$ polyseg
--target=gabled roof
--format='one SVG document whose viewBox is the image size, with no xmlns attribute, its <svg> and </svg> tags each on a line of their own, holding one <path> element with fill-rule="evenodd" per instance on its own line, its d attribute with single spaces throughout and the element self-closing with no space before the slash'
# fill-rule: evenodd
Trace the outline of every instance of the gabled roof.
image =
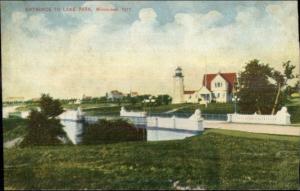
<svg viewBox="0 0 300 191">
<path fill-rule="evenodd" d="M 183 94 L 192 94 L 196 92 L 193 90 L 187 90 L 183 92 L 185 93 Z"/>
<path fill-rule="evenodd" d="M 198 91 L 198 93 L 202 94 L 200 93 L 204 94 L 203 93 L 205 94 L 210 93 L 212 92 L 206 88 L 208 87 L 202 86 Z"/>
<path fill-rule="evenodd" d="M 109 93 L 114 94 L 124 95 L 123 94 L 123 93 L 117 90 L 113 90 Z"/>
<path fill-rule="evenodd" d="M 215 73 L 217 74 L 206 74 L 203 76 L 203 80 L 202 85 L 207 87 L 207 89 L 211 91 L 211 81 L 219 74 L 220 74 L 220 76 L 224 78 L 228 83 L 229 87 L 229 94 L 232 90 L 234 85 L 234 83 L 236 80 L 236 73 Z"/>
</svg>

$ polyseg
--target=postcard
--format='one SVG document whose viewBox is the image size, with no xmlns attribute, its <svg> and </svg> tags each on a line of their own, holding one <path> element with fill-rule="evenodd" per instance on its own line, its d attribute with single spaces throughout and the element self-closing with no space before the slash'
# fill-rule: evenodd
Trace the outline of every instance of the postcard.
<svg viewBox="0 0 300 191">
<path fill-rule="evenodd" d="M 2 114 L 4 190 L 63 190 L 128 190 L 225 190 L 274 189 L 278 190 L 299 189 L 300 123 L 300 107 L 298 1 L 1 1 Z"/>
</svg>

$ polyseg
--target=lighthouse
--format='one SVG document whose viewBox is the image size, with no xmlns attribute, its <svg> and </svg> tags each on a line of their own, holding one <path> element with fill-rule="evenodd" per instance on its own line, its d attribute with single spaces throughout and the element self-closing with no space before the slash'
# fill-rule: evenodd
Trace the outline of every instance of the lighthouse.
<svg viewBox="0 0 300 191">
<path fill-rule="evenodd" d="M 175 71 L 175 75 L 173 77 L 173 98 L 172 103 L 183 103 L 184 101 L 184 77 L 182 73 L 182 69 L 179 67 L 177 67 Z"/>
</svg>

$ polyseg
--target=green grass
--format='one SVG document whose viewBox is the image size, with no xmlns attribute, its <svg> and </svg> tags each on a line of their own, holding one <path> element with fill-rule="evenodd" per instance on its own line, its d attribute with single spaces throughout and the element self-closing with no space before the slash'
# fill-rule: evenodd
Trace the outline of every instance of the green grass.
<svg viewBox="0 0 300 191">
<path fill-rule="evenodd" d="M 63 104 L 63 107 L 67 109 L 77 109 L 79 105 L 82 109 L 94 108 L 107 107 L 115 106 L 118 104 L 112 103 L 96 103 L 98 104 L 94 103 L 85 103 L 81 104 Z"/>
<path fill-rule="evenodd" d="M 206 189 L 298 189 L 299 137 L 265 135 L 241 132 L 221 130 L 206 130 L 203 135 L 195 136 L 184 140 L 155 142 L 133 142 L 103 145 L 49 147 L 17 148 L 4 150 L 4 178 L 5 188 L 14 189 L 97 189 L 174 189 L 172 186 L 173 182 L 178 181 L 180 186 L 189 186 L 194 187 L 199 186 Z"/>
<path fill-rule="evenodd" d="M 234 104 L 232 103 L 209 103 L 207 107 L 204 105 L 195 104 L 191 104 L 190 106 L 182 108 L 175 112 L 180 113 L 190 113 L 190 114 L 194 113 L 196 109 L 200 109 L 202 113 L 211 114 L 221 114 L 234 113 Z"/>
<path fill-rule="evenodd" d="M 189 106 L 190 106 L 194 104 L 189 104 L 183 103 L 185 104 L 174 104 L 158 106 L 143 106 L 140 104 L 133 105 L 127 104 L 122 104 L 127 110 L 134 111 L 146 111 L 150 113 L 159 113 L 164 112 L 177 108 Z M 107 106 L 105 107 L 101 106 L 103 107 L 83 108 L 84 113 L 85 111 L 86 113 L 86 114 L 95 116 L 100 115 L 119 115 L 120 113 L 121 106 Z"/>
<path fill-rule="evenodd" d="M 3 119 L 3 140 L 4 142 L 15 139 L 16 138 L 23 136 L 26 134 L 26 121 L 25 119 L 17 118 L 6 118 L 8 119 Z"/>
</svg>

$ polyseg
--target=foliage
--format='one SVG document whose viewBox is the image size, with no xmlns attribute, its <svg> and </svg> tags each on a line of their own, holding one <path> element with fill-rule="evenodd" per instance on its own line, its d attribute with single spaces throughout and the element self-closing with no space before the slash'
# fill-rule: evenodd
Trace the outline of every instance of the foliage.
<svg viewBox="0 0 300 191">
<path fill-rule="evenodd" d="M 158 95 L 156 98 L 156 104 L 159 105 L 167 105 L 171 103 L 172 101 L 172 99 L 169 95 L 165 94 L 163 95 Z"/>
<path fill-rule="evenodd" d="M 286 61 L 288 62 L 284 62 L 283 65 L 282 64 L 284 70 L 283 73 L 280 72 L 273 69 L 273 78 L 275 79 L 277 88 L 277 93 L 274 104 L 272 109 L 272 113 L 270 114 L 275 114 L 276 110 L 278 110 L 279 100 L 279 96 L 283 97 L 283 100 L 286 100 L 288 96 L 282 93 L 287 91 L 284 90 L 287 89 L 287 82 L 295 77 L 293 74 L 293 69 L 294 71 L 295 67 L 293 64 L 292 66 L 290 61 Z"/>
<path fill-rule="evenodd" d="M 253 60 L 246 64 L 245 70 L 240 73 L 239 78 L 239 82 L 240 88 L 238 92 L 239 101 L 239 105 L 242 113 L 252 113 L 256 112 L 260 114 L 264 114 L 268 113 L 269 114 L 272 108 L 273 102 L 273 98 L 276 94 L 276 89 L 275 85 L 274 85 L 269 82 L 269 78 L 271 78 L 272 74 L 272 70 L 268 64 L 262 64 L 257 60 Z"/>
<path fill-rule="evenodd" d="M 143 129 L 134 127 L 134 126 L 126 121 L 121 119 L 113 120 L 108 120 L 102 119 L 104 120 L 100 120 L 95 124 L 88 125 L 88 124 L 85 125 L 83 134 L 82 139 L 82 144 L 102 144 L 113 143 L 129 141 L 139 141 L 144 140 L 145 136 L 145 130 Z"/>
<path fill-rule="evenodd" d="M 4 142 L 12 140 L 16 138 L 24 136 L 26 134 L 26 130 L 27 120 L 20 118 L 4 118 L 3 121 L 2 125 L 3 135 L 3 140 Z"/>
<path fill-rule="evenodd" d="M 287 107 L 288 111 L 291 116 L 290 121 L 291 119 L 291 123 L 300 123 L 300 105 L 296 105 L 292 106 L 289 106 Z"/>
<path fill-rule="evenodd" d="M 137 142 L 101 145 L 86 145 L 54 147 L 41 147 L 18 149 L 4 149 L 4 178 L 5 188 L 22 189 L 105 189 L 115 190 L 120 189 L 153 189 L 174 189 L 173 184 L 178 180 L 180 186 L 200 187 L 204 189 L 214 190 L 219 189 L 226 190 L 231 189 L 244 190 L 255 189 L 259 190 L 295 189 L 299 188 L 298 180 L 299 148 L 299 137 L 267 135 L 233 131 L 212 129 L 206 131 L 201 135 L 178 141 L 146 142 Z"/>
<path fill-rule="evenodd" d="M 60 104 L 59 100 L 55 100 L 51 97 L 48 95 L 44 94 L 41 96 L 40 103 L 41 113 L 45 115 L 45 116 L 49 118 L 53 118 L 63 113 L 63 109 L 61 103 Z"/>
<path fill-rule="evenodd" d="M 299 93 L 300 91 L 300 80 L 299 80 L 294 84 L 296 85 L 290 86 L 292 85 L 287 85 L 286 89 L 285 87 L 284 94 L 290 96 L 291 96 L 296 93 Z"/>
<path fill-rule="evenodd" d="M 282 107 L 287 96 L 283 94 L 283 88 L 285 88 L 287 84 L 287 81 L 295 77 L 293 74 L 293 69 L 296 67 L 292 65 L 291 66 L 290 61 L 283 63 L 284 72 L 282 73 L 272 68 L 267 64 L 260 63 L 259 60 L 255 59 L 246 64 L 245 70 L 240 73 L 238 81 L 239 81 L 239 90 L 237 94 L 240 100 L 239 105 L 242 113 L 252 113 L 256 112 L 259 114 L 273 114 Z"/>
<path fill-rule="evenodd" d="M 21 146 L 38 145 L 42 145 L 61 144 L 59 137 L 64 137 L 66 135 L 62 128 L 63 127 L 60 123 L 60 120 L 55 118 L 63 112 L 63 110 L 59 100 L 55 100 L 48 95 L 42 94 L 39 104 L 41 111 L 31 110 L 28 119 L 27 133 L 24 139 L 21 144 Z"/>
</svg>

